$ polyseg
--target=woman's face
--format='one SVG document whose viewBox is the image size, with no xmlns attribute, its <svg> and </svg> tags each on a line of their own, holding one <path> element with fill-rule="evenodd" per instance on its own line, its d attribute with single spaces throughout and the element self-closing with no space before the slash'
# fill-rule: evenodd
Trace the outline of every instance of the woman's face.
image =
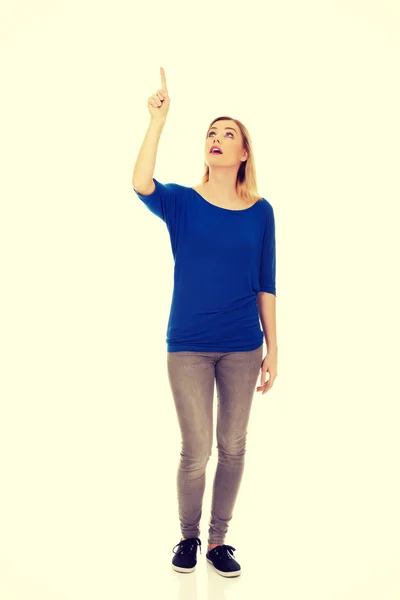
<svg viewBox="0 0 400 600">
<path fill-rule="evenodd" d="M 239 128 L 235 122 L 230 120 L 222 120 L 214 123 L 208 131 L 205 144 L 206 164 L 216 166 L 220 164 L 224 166 L 238 164 L 248 157 L 248 153 L 243 148 L 243 139 Z M 221 149 L 222 153 L 210 153 L 210 150 L 213 145 L 217 145 Z"/>
</svg>

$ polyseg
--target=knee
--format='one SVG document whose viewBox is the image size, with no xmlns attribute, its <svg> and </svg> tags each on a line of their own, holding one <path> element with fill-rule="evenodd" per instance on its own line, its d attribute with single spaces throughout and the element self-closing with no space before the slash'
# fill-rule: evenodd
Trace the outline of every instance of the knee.
<svg viewBox="0 0 400 600">
<path fill-rule="evenodd" d="M 229 438 L 219 438 L 217 444 L 218 452 L 230 456 L 241 456 L 245 454 L 246 450 L 246 435 L 241 437 Z"/>
<path fill-rule="evenodd" d="M 190 447 L 186 447 L 183 445 L 180 455 L 181 457 L 181 463 L 185 464 L 186 467 L 190 469 L 205 468 L 208 462 L 211 455 L 211 447 L 208 445 L 203 445 L 199 444 L 196 448 L 191 443 Z"/>
</svg>

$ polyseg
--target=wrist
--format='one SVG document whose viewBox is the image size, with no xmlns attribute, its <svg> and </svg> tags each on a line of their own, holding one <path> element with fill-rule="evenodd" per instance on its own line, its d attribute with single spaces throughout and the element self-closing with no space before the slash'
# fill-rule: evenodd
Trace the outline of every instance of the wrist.
<svg viewBox="0 0 400 600">
<path fill-rule="evenodd" d="M 150 119 L 150 123 L 153 124 L 160 125 L 164 125 L 166 121 L 166 117 L 153 117 Z"/>
</svg>

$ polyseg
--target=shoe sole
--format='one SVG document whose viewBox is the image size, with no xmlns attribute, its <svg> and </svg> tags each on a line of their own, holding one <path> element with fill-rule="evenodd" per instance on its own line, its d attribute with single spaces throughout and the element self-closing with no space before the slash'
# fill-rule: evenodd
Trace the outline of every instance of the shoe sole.
<svg viewBox="0 0 400 600">
<path fill-rule="evenodd" d="M 207 558 L 207 560 L 214 568 L 216 572 L 222 576 L 227 577 L 235 577 L 240 575 L 241 574 L 241 570 L 230 572 L 224 572 L 217 569 L 211 560 L 212 559 Z"/>
<path fill-rule="evenodd" d="M 172 563 L 172 568 L 176 571 L 180 573 L 190 573 L 194 571 L 196 567 L 196 564 L 194 567 L 190 568 L 179 567 L 173 564 Z"/>
</svg>

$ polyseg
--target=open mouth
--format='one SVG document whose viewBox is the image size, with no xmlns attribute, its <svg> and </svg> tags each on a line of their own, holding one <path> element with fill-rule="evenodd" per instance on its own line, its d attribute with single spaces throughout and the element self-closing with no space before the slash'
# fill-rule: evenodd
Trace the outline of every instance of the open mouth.
<svg viewBox="0 0 400 600">
<path fill-rule="evenodd" d="M 213 147 L 210 149 L 210 153 L 215 154 L 222 154 L 222 152 L 219 148 L 215 147 Z"/>
</svg>

